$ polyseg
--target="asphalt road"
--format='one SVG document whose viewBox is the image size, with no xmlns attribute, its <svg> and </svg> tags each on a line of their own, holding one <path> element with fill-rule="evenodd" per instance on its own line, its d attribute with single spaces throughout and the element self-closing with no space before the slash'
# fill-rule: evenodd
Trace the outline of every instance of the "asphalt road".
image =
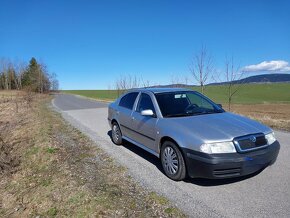
<svg viewBox="0 0 290 218">
<path fill-rule="evenodd" d="M 180 182 L 175 182 L 169 179 L 162 173 L 161 166 L 158 159 L 152 155 L 133 145 L 128 143 L 123 146 L 117 146 L 112 143 L 109 136 L 110 130 L 107 120 L 107 104 L 70 95 L 57 95 L 52 103 L 62 114 L 65 119 L 90 137 L 102 148 L 119 163 L 127 168 L 130 175 L 143 186 L 168 198 L 171 202 L 182 210 L 190 217 L 290 217 L 290 133 L 275 131 L 276 135 L 281 145 L 280 153 L 278 159 L 274 165 L 270 166 L 258 174 L 238 179 L 218 180 L 190 179 Z"/>
</svg>

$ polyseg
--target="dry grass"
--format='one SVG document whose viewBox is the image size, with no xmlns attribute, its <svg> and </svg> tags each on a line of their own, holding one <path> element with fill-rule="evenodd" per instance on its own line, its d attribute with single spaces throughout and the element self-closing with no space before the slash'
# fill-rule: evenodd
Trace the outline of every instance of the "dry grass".
<svg viewBox="0 0 290 218">
<path fill-rule="evenodd" d="M 241 114 L 257 120 L 271 127 L 271 128 L 283 130 L 288 131 L 290 131 L 290 104 L 253 104 L 249 105 L 245 104 L 244 105 L 238 104 L 234 105 L 233 106 L 233 112 Z"/>
<path fill-rule="evenodd" d="M 119 216 L 153 217 L 184 216 L 179 210 L 171 206 L 166 199 L 154 193 L 150 193 L 139 186 L 128 177 L 125 169 L 116 165 L 112 159 L 80 132 L 65 123 L 59 114 L 53 112 L 48 108 L 49 96 L 33 96 L 33 101 L 30 105 L 26 102 L 25 93 L 9 93 L 1 96 L 2 100 L 1 104 L 0 119 L 1 136 L 3 140 L 2 144 L 1 155 L 7 156 L 6 163 L 7 167 L 0 170 L 0 217 L 59 217 L 63 216 L 72 217 L 106 217 Z M 18 100 L 18 113 L 14 101 Z"/>
</svg>

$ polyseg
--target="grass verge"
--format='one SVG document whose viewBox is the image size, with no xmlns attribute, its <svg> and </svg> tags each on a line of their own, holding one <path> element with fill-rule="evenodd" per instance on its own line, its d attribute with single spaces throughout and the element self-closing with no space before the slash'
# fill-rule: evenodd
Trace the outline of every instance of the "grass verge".
<svg viewBox="0 0 290 218">
<path fill-rule="evenodd" d="M 105 216 L 164 217 L 180 217 L 184 216 L 178 209 L 174 207 L 164 198 L 152 192 L 145 190 L 129 178 L 125 169 L 115 164 L 113 160 L 90 140 L 80 132 L 66 123 L 59 114 L 51 111 L 48 106 L 51 98 L 47 96 L 34 96 L 33 102 L 28 105 L 23 100 L 18 100 L 18 113 L 14 102 L 16 95 L 0 103 L 1 107 L 0 116 L 1 140 L 1 157 L 5 157 L 5 167 L 1 167 L 0 176 L 0 217 L 59 217 L 63 216 L 72 217 Z"/>
</svg>

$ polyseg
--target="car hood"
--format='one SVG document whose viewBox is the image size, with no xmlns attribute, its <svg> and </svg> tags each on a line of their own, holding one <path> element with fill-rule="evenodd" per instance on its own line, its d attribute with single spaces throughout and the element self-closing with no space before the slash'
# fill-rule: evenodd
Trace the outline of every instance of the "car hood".
<svg viewBox="0 0 290 218">
<path fill-rule="evenodd" d="M 250 134 L 261 133 L 268 133 L 272 131 L 270 128 L 256 121 L 250 119 L 246 117 L 228 112 L 223 113 L 207 114 L 201 115 L 184 117 L 170 118 L 166 118 L 163 120 L 167 120 L 167 126 L 172 126 L 170 127 L 176 128 L 187 135 L 191 135 L 205 142 L 220 141 L 227 140 L 231 140 L 236 137 Z"/>
</svg>

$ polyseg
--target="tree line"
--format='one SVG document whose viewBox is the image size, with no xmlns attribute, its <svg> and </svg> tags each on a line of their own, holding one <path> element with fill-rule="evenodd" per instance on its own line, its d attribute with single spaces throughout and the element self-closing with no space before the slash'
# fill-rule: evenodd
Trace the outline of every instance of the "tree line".
<svg viewBox="0 0 290 218">
<path fill-rule="evenodd" d="M 43 63 L 39 63 L 33 56 L 28 64 L 18 61 L 13 62 L 8 59 L 4 58 L 0 58 L 0 90 L 27 90 L 40 93 L 45 93 L 51 90 L 59 90 L 59 83 L 57 77 L 55 73 L 48 73 L 47 66 Z"/>
</svg>

